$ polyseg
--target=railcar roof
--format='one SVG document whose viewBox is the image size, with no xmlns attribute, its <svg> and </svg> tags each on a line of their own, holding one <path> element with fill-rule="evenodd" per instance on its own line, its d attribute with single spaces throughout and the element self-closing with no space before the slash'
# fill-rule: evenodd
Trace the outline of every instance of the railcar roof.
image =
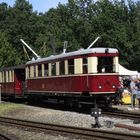
<svg viewBox="0 0 140 140">
<path fill-rule="evenodd" d="M 10 70 L 23 69 L 25 68 L 25 65 L 23 64 L 21 65 L 13 66 L 9 67 L 5 67 L 1 69 L 0 70 L 0 71 L 5 70 Z"/>
<path fill-rule="evenodd" d="M 30 61 L 29 61 L 25 64 L 29 64 L 38 63 L 44 61 L 52 60 L 57 59 L 68 57 L 74 56 L 87 54 L 94 53 L 105 53 L 105 50 L 108 49 L 108 53 L 118 53 L 118 50 L 114 48 L 94 48 L 90 49 L 80 49 L 77 51 L 72 52 L 64 53 L 57 55 L 52 55 L 48 57 L 38 59 Z"/>
</svg>

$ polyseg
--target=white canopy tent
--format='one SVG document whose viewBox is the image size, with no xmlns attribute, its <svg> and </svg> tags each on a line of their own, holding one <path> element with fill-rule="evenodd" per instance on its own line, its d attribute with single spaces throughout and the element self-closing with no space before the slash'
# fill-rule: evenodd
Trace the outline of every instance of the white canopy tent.
<svg viewBox="0 0 140 140">
<path fill-rule="evenodd" d="M 138 71 L 135 71 L 129 70 L 125 68 L 119 64 L 118 68 L 119 66 L 119 75 L 125 75 L 123 76 L 128 75 L 139 75 Z"/>
</svg>

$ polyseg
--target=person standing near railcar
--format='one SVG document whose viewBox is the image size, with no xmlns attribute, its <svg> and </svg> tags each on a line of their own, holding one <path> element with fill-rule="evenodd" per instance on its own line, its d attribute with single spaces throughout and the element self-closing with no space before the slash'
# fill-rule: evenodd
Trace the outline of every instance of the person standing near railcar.
<svg viewBox="0 0 140 140">
<path fill-rule="evenodd" d="M 140 107 L 140 77 L 139 77 L 136 84 L 137 88 L 137 94 L 138 104 L 139 109 Z"/>
<path fill-rule="evenodd" d="M 135 107 L 135 101 L 137 93 L 137 91 L 138 87 L 136 86 L 137 80 L 137 78 L 136 77 L 132 77 L 130 84 L 131 96 L 131 102 L 132 108 Z"/>
</svg>

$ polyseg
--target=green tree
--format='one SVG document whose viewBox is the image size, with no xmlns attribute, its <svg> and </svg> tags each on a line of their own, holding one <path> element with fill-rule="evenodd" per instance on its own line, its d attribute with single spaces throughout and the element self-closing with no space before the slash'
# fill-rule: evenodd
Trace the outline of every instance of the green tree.
<svg viewBox="0 0 140 140">
<path fill-rule="evenodd" d="M 0 32 L 0 67 L 4 67 L 13 66 L 17 64 L 19 64 L 19 60 L 16 54 L 16 52 L 14 48 L 12 48 L 12 45 L 8 42 L 8 38 L 7 38 L 5 33 Z"/>
<path fill-rule="evenodd" d="M 38 50 L 38 48 L 36 46 L 36 41 L 38 37 L 38 34 L 44 30 L 42 27 L 41 20 L 41 16 L 38 15 L 37 12 L 33 12 L 32 6 L 28 1 L 24 0 L 16 0 L 14 5 L 13 7 L 9 7 L 8 12 L 7 10 L 7 15 L 4 21 L 4 23 L 1 29 L 2 32 L 6 32 L 11 43 L 13 47 L 16 51 L 16 54 L 19 56 L 21 63 L 24 63 L 28 60 L 26 59 L 25 58 L 23 52 L 22 44 L 20 41 L 21 38 L 25 40 L 28 44 L 31 44 L 31 46 L 34 50 Z"/>
</svg>

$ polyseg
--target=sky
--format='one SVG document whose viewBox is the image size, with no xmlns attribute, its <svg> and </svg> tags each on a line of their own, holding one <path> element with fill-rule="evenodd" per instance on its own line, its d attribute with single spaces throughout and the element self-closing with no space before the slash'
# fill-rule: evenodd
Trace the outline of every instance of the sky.
<svg viewBox="0 0 140 140">
<path fill-rule="evenodd" d="M 65 4 L 69 1 L 67 0 L 28 0 L 31 5 L 32 3 L 33 9 L 33 11 L 42 12 L 43 12 L 43 13 L 48 11 L 50 8 L 54 8 L 58 6 L 56 5 L 58 5 L 60 1 L 61 4 Z M 15 0 L 0 0 L 0 3 L 4 2 L 11 6 L 13 6 L 15 2 Z"/>
</svg>

